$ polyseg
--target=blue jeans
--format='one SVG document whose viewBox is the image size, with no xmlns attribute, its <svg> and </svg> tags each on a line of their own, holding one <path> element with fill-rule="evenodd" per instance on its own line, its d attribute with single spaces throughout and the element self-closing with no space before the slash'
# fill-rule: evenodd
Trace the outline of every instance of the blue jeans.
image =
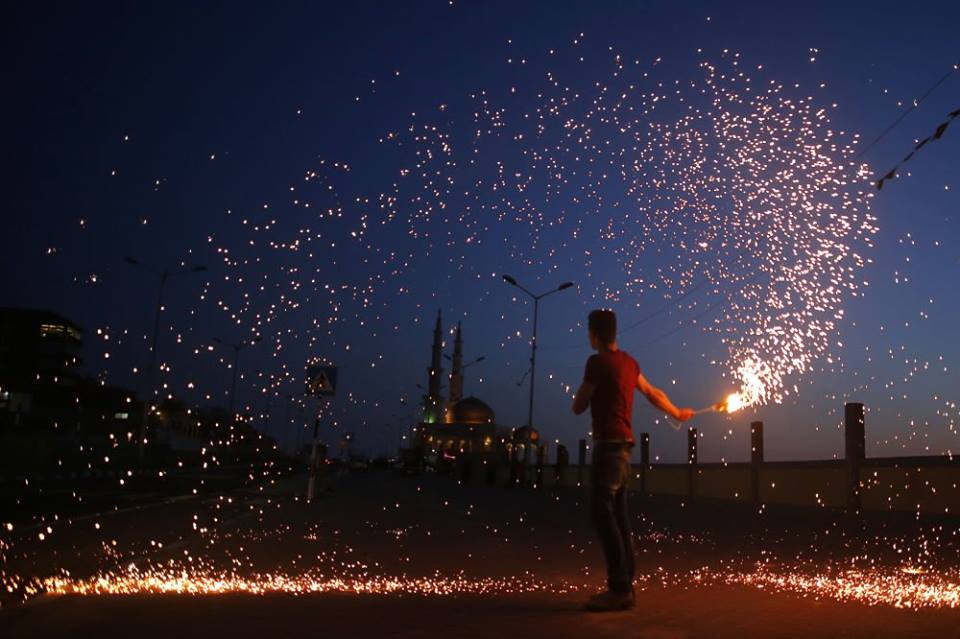
<svg viewBox="0 0 960 639">
<path fill-rule="evenodd" d="M 630 460 L 632 443 L 609 443 L 597 442 L 594 447 L 591 474 L 592 499 L 591 508 L 593 521 L 599 535 L 607 565 L 608 589 L 617 592 L 628 592 L 632 589 L 635 571 L 633 540 L 627 504 L 627 486 L 631 469 Z"/>
</svg>

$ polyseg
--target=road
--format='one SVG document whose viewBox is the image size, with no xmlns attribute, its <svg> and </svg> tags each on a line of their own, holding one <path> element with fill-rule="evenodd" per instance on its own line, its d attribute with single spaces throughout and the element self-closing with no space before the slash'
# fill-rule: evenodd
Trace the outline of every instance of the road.
<svg viewBox="0 0 960 639">
<path fill-rule="evenodd" d="M 638 607 L 632 611 L 602 615 L 581 612 L 582 601 L 603 584 L 601 555 L 587 521 L 583 492 L 572 488 L 553 492 L 456 485 L 450 478 L 371 471 L 344 475 L 312 505 L 297 495 L 304 481 L 291 477 L 263 490 L 249 489 L 145 505 L 125 511 L 65 520 L 49 532 L 15 529 L 5 541 L 4 580 L 11 592 L 0 612 L 0 629 L 5 637 L 129 636 L 144 637 L 331 635 L 408 637 L 513 635 L 617 637 L 960 637 L 960 583 L 954 522 L 875 517 L 857 521 L 831 511 L 757 508 L 750 505 L 635 498 L 632 505 L 638 534 Z"/>
</svg>

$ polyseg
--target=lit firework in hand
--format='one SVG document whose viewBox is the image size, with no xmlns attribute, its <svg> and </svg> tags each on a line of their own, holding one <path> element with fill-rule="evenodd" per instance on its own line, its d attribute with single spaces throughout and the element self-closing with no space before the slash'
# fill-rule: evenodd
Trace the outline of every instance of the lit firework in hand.
<svg viewBox="0 0 960 639">
<path fill-rule="evenodd" d="M 732 393 L 725 398 L 721 403 L 717 404 L 717 410 L 721 412 L 731 413 L 739 410 L 746 405 L 744 401 L 743 396 L 739 393 Z"/>
</svg>

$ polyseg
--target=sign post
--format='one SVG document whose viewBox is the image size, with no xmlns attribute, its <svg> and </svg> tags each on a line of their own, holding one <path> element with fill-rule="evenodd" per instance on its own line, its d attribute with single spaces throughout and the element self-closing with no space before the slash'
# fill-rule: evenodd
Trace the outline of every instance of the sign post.
<svg viewBox="0 0 960 639">
<path fill-rule="evenodd" d="M 332 366 L 307 366 L 306 395 L 319 397 L 323 396 L 327 397 L 335 395 L 336 390 L 337 368 Z M 318 413 L 315 419 L 313 433 L 306 501 L 311 504 L 315 497 L 316 481 L 320 465 L 319 442 L 318 438 L 319 434 L 320 417 Z"/>
</svg>

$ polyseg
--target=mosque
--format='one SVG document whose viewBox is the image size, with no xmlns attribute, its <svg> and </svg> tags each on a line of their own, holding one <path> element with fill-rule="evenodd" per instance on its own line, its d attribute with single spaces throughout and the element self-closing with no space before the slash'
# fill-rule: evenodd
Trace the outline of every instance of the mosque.
<svg viewBox="0 0 960 639">
<path fill-rule="evenodd" d="M 442 367 L 443 341 L 440 311 L 438 313 L 434 330 L 428 378 L 427 392 L 424 396 L 422 421 L 415 427 L 414 445 L 422 450 L 425 458 L 454 459 L 463 455 L 479 456 L 486 459 L 507 461 L 516 457 L 528 458 L 530 448 L 539 445 L 539 433 L 528 427 L 513 428 L 497 424 L 494 410 L 485 402 L 474 396 L 463 397 L 464 377 L 462 327 L 459 321 L 456 329 L 450 374 L 448 380 L 449 397 L 445 399 L 441 392 L 444 371 Z"/>
</svg>

